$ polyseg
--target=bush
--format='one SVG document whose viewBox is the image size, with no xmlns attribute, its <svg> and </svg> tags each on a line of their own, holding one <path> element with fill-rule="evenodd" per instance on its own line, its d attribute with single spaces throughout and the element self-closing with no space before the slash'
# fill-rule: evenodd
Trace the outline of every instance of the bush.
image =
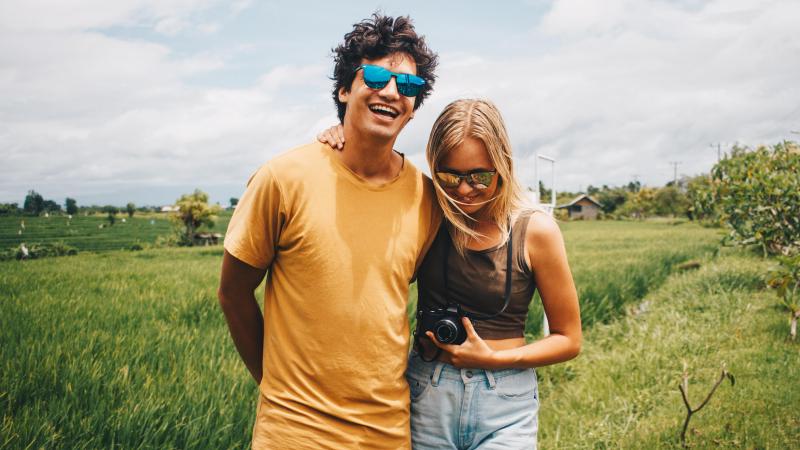
<svg viewBox="0 0 800 450">
<path fill-rule="evenodd" d="M 21 212 L 19 208 L 17 203 L 0 203 L 0 215 L 13 215 L 18 214 Z"/>
<path fill-rule="evenodd" d="M 800 148 L 795 143 L 785 142 L 771 147 L 761 146 L 754 150 L 734 147 L 731 156 L 720 161 L 712 170 L 712 186 L 713 198 L 719 208 L 720 218 L 730 229 L 728 240 L 743 245 L 754 244 L 759 246 L 765 255 L 772 254 L 792 255 L 800 250 L 800 169 Z"/>
</svg>

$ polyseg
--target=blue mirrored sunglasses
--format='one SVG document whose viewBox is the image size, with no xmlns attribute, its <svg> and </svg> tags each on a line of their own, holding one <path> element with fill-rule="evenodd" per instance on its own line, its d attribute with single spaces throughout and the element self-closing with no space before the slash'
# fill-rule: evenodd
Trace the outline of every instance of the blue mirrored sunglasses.
<svg viewBox="0 0 800 450">
<path fill-rule="evenodd" d="M 409 97 L 414 97 L 418 95 L 422 88 L 426 83 L 424 79 L 416 75 L 392 72 L 382 67 L 373 65 L 361 65 L 356 70 L 356 72 L 363 69 L 363 76 L 365 84 L 372 89 L 383 89 L 394 75 L 396 82 L 398 92 L 403 95 Z"/>
</svg>

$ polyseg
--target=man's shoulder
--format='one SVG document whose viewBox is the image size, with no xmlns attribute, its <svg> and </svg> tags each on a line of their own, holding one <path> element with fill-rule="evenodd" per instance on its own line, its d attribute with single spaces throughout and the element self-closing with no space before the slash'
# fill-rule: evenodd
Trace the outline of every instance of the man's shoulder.
<svg viewBox="0 0 800 450">
<path fill-rule="evenodd" d="M 290 179 L 298 175 L 309 172 L 315 167 L 315 163 L 324 163 L 322 148 L 322 143 L 314 142 L 292 148 L 279 153 L 261 165 L 256 172 L 267 171 L 271 172 L 273 177 L 277 179 Z"/>
<path fill-rule="evenodd" d="M 288 149 L 278 154 L 264 164 L 276 168 L 290 167 L 299 164 L 305 165 L 318 160 L 322 160 L 322 152 L 324 145 L 316 141 Z"/>
<path fill-rule="evenodd" d="M 406 166 L 407 175 L 417 180 L 417 181 L 425 186 L 426 190 L 433 190 L 432 182 L 429 176 L 424 172 L 415 164 L 409 158 L 405 158 L 404 163 L 407 167 Z"/>
<path fill-rule="evenodd" d="M 300 177 L 312 170 L 313 162 L 323 160 L 320 145 L 319 143 L 311 143 L 289 149 L 278 154 L 262 164 L 253 172 L 248 181 L 248 186 L 255 182 L 259 184 L 270 182 L 271 183 L 277 182 L 279 185 L 283 181 L 290 181 L 295 178 Z"/>
</svg>

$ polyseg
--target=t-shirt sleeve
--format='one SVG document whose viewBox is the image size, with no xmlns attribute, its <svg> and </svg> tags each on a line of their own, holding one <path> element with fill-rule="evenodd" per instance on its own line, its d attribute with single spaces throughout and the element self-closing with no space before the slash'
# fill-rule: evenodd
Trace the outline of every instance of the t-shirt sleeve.
<svg viewBox="0 0 800 450">
<path fill-rule="evenodd" d="M 243 195 L 238 203 L 229 223 L 224 241 L 224 248 L 233 256 L 251 266 L 262 269 L 268 268 L 271 264 L 276 252 L 282 228 L 286 220 L 285 207 L 279 185 L 267 163 L 259 169 L 250 179 Z"/>
</svg>

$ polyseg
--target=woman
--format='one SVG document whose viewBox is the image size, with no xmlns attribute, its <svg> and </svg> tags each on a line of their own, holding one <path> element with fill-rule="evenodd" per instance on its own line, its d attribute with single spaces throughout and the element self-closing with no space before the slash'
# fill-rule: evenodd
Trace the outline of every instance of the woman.
<svg viewBox="0 0 800 450">
<path fill-rule="evenodd" d="M 511 147 L 502 117 L 496 107 L 488 101 L 467 99 L 449 103 L 432 127 L 426 153 L 438 199 L 446 220 L 418 272 L 418 308 L 415 347 L 410 356 L 406 375 L 411 389 L 411 430 L 414 449 L 462 448 L 467 449 L 536 448 L 538 393 L 535 368 L 572 359 L 580 352 L 581 330 L 578 301 L 560 230 L 551 217 L 539 210 L 526 207 L 522 191 L 514 175 Z M 550 335 L 529 344 L 524 339 L 524 329 L 529 303 L 537 288 L 550 326 Z M 340 147 L 344 142 L 341 130 L 333 127 L 319 136 L 320 140 Z M 461 320 L 462 330 L 447 323 Z"/>
</svg>

